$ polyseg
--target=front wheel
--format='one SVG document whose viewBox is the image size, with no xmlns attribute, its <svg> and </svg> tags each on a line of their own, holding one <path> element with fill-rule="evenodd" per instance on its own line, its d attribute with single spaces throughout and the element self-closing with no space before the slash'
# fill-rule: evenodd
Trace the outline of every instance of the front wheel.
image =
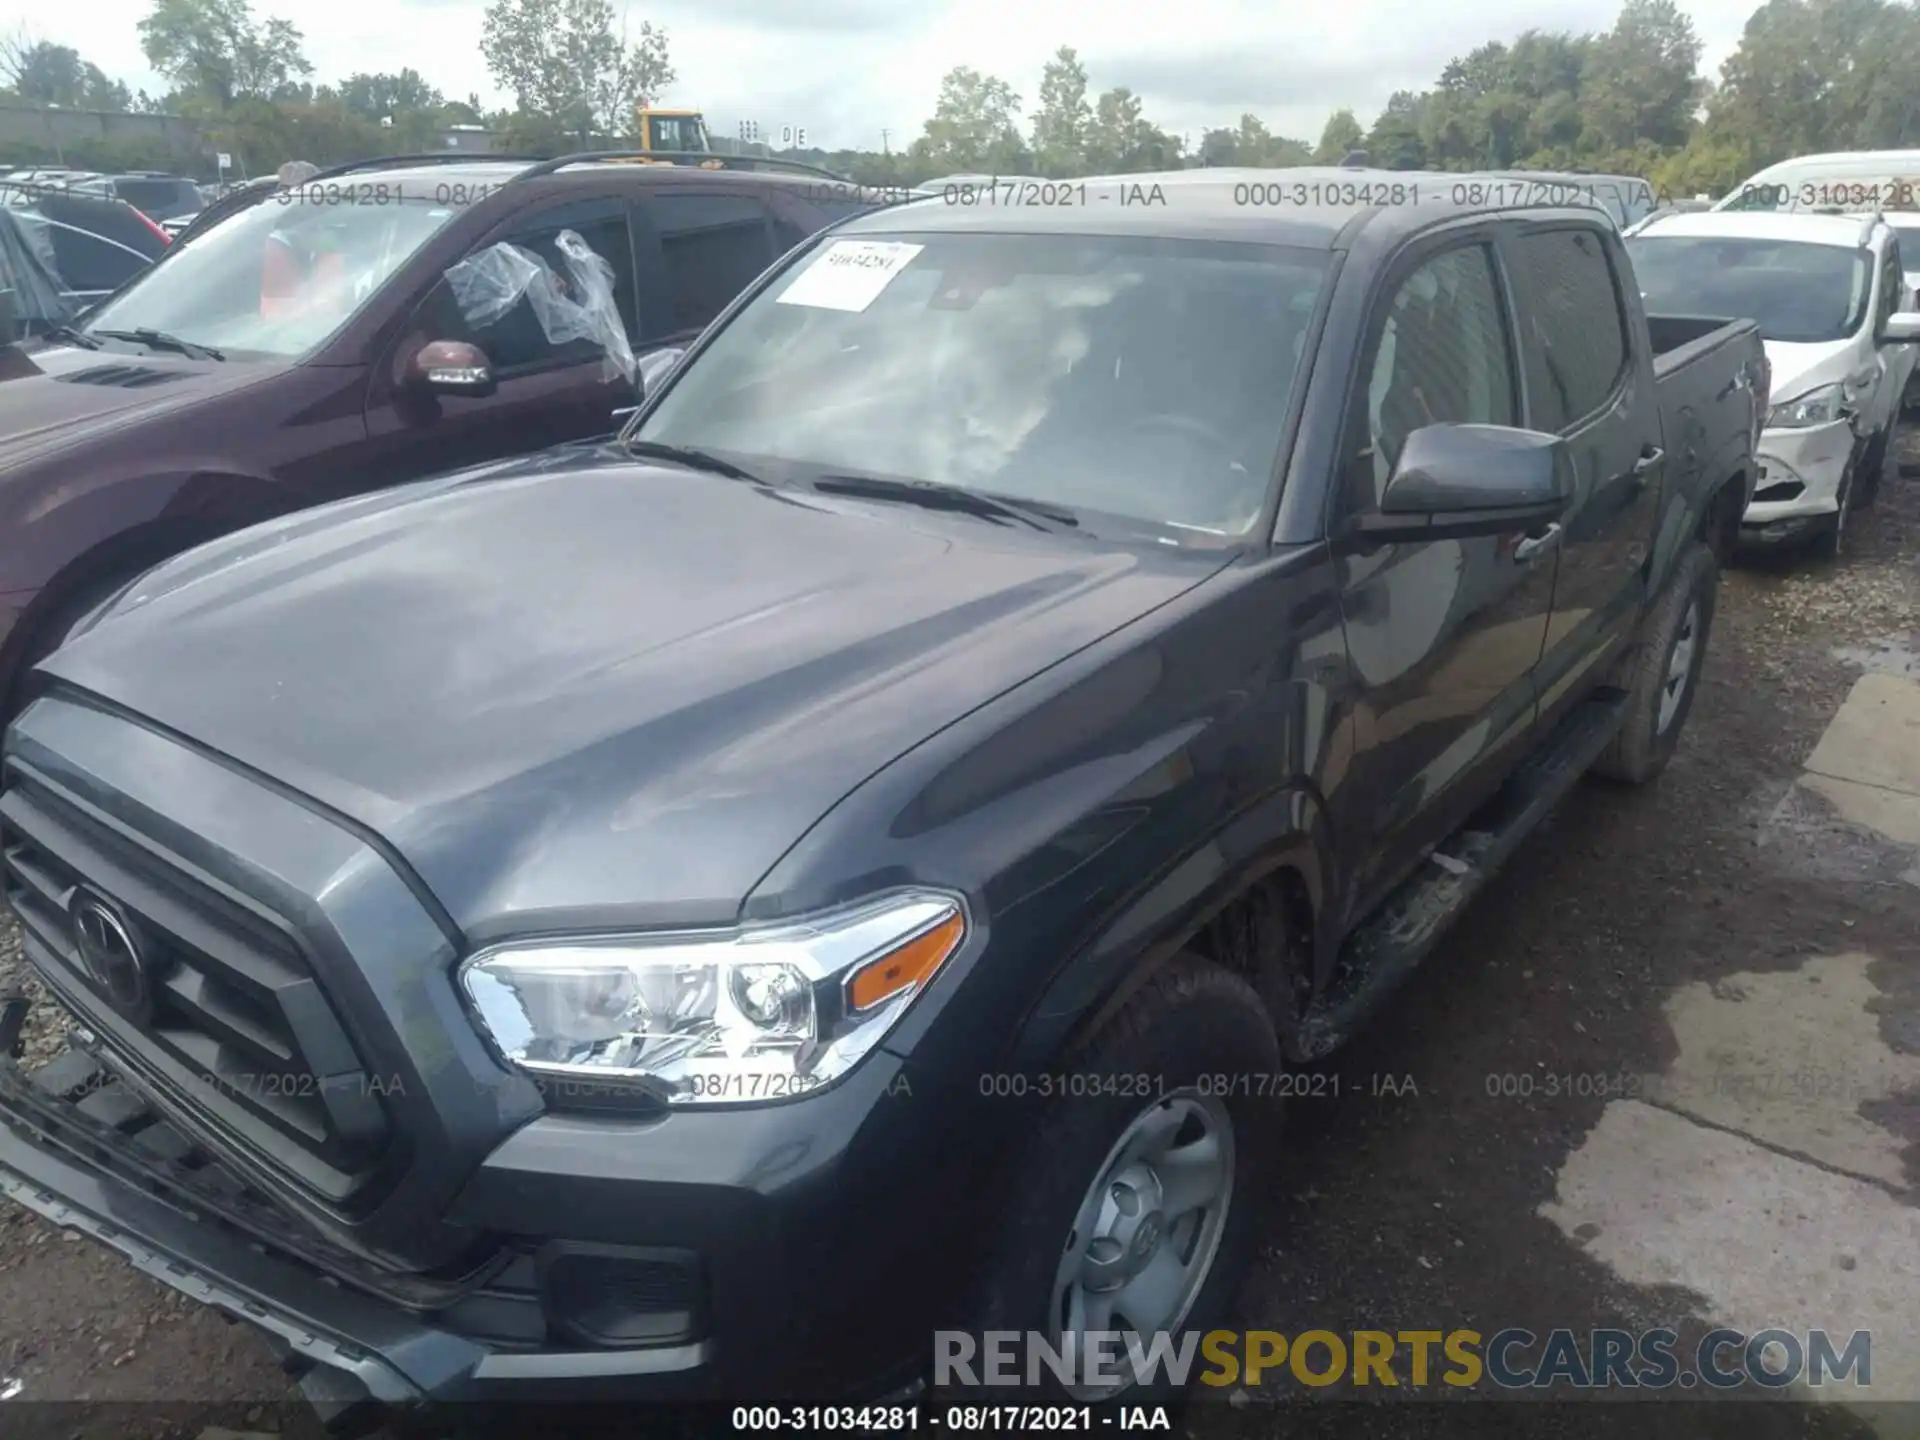
<svg viewBox="0 0 1920 1440">
<path fill-rule="evenodd" d="M 1646 783 L 1661 772 L 1672 757 L 1692 705 L 1714 615 L 1719 569 L 1711 548 L 1698 542 L 1685 554 L 1662 595 L 1645 617 L 1636 644 L 1623 660 L 1621 674 L 1628 693 L 1626 720 L 1617 736 L 1593 767 L 1598 775 L 1632 784 Z"/>
<path fill-rule="evenodd" d="M 1845 558 L 1849 519 L 1856 507 L 1856 474 L 1851 467 L 1842 479 L 1836 498 L 1836 512 L 1822 523 L 1810 542 L 1809 551 L 1815 559 L 1836 564 Z"/>
<path fill-rule="evenodd" d="M 1851 508 L 1854 513 L 1864 512 L 1872 507 L 1889 478 L 1897 479 L 1898 467 L 1897 424 L 1891 424 L 1871 441 L 1859 467 L 1851 498 Z"/>
<path fill-rule="evenodd" d="M 1240 977 L 1195 955 L 1181 955 L 1162 968 L 1052 1079 L 1056 1091 L 1014 1173 L 1009 1213 L 986 1278 L 983 1331 L 1016 1331 L 1019 1377 L 1028 1379 L 1030 1343 L 1044 1344 L 1046 1356 L 1071 1357 L 1064 1378 L 1044 1356 L 1036 1371 L 1041 1395 L 1023 1385 L 1020 1398 L 1072 1404 L 1165 1403 L 1183 1387 L 1165 1365 L 1136 1365 L 1131 1357 L 1163 1351 L 1169 1337 L 1177 1354 L 1187 1336 L 1213 1328 L 1231 1303 L 1247 1262 L 1277 1147 L 1281 1058 L 1271 1022 L 1254 989 Z M 1192 1374 L 1205 1367 L 1195 1352 Z"/>
</svg>

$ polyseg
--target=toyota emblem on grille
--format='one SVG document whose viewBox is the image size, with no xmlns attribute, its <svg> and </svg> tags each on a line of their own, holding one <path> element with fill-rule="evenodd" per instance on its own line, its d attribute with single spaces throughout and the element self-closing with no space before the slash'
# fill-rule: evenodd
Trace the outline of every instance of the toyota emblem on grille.
<svg viewBox="0 0 1920 1440">
<path fill-rule="evenodd" d="M 118 1010 L 132 1018 L 143 1018 L 150 1005 L 151 997 L 146 958 L 134 937 L 133 927 L 109 901 L 84 890 L 75 895 L 70 913 L 73 932 L 82 965 L 88 975 Z"/>
</svg>

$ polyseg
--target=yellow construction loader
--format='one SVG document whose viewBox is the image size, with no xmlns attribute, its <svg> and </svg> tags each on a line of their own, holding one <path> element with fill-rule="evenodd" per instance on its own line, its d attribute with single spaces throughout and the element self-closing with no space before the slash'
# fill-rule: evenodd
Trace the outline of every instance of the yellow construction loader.
<svg viewBox="0 0 1920 1440">
<path fill-rule="evenodd" d="M 643 152 L 663 152 L 677 157 L 713 153 L 701 112 L 689 109 L 673 109 L 639 105 L 634 110 L 639 149 Z"/>
</svg>

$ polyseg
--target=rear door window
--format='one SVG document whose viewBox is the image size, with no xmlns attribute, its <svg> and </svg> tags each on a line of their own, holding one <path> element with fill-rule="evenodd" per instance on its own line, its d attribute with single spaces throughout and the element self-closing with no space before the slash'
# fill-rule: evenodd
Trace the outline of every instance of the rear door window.
<svg viewBox="0 0 1920 1440">
<path fill-rule="evenodd" d="M 686 191 L 662 185 L 647 196 L 642 207 L 659 246 L 666 313 L 661 336 L 701 331 L 776 258 L 771 215 L 759 195 Z"/>
<path fill-rule="evenodd" d="M 771 200 L 776 252 L 784 254 L 822 230 L 844 219 L 869 212 L 877 207 L 870 203 L 836 198 L 827 199 L 801 198 L 788 194 L 778 194 Z"/>
<path fill-rule="evenodd" d="M 1627 366 L 1629 351 L 1618 287 L 1601 236 L 1590 229 L 1532 231 L 1519 237 L 1516 249 L 1530 299 L 1527 310 L 1533 330 L 1527 356 L 1532 375 L 1532 422 L 1540 431 L 1565 432 L 1604 406 L 1617 388 Z"/>
</svg>

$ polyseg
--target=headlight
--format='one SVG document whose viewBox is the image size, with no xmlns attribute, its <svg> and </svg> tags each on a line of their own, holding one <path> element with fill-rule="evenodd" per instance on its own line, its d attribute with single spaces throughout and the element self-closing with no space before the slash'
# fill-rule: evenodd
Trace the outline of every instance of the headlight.
<svg viewBox="0 0 1920 1440">
<path fill-rule="evenodd" d="M 1845 404 L 1842 384 L 1835 383 L 1817 388 L 1798 398 L 1774 406 L 1768 416 L 1767 429 L 1804 428 L 1831 423 L 1841 418 Z"/>
<path fill-rule="evenodd" d="M 479 1022 L 509 1064 L 575 1084 L 604 1081 L 640 1087 L 674 1104 L 780 1100 L 805 1094 L 845 1076 L 888 1032 L 966 937 L 967 921 L 961 902 L 944 894 L 911 891 L 801 921 L 736 932 L 588 937 L 512 943 L 485 950 L 462 964 L 458 978 Z"/>
</svg>

